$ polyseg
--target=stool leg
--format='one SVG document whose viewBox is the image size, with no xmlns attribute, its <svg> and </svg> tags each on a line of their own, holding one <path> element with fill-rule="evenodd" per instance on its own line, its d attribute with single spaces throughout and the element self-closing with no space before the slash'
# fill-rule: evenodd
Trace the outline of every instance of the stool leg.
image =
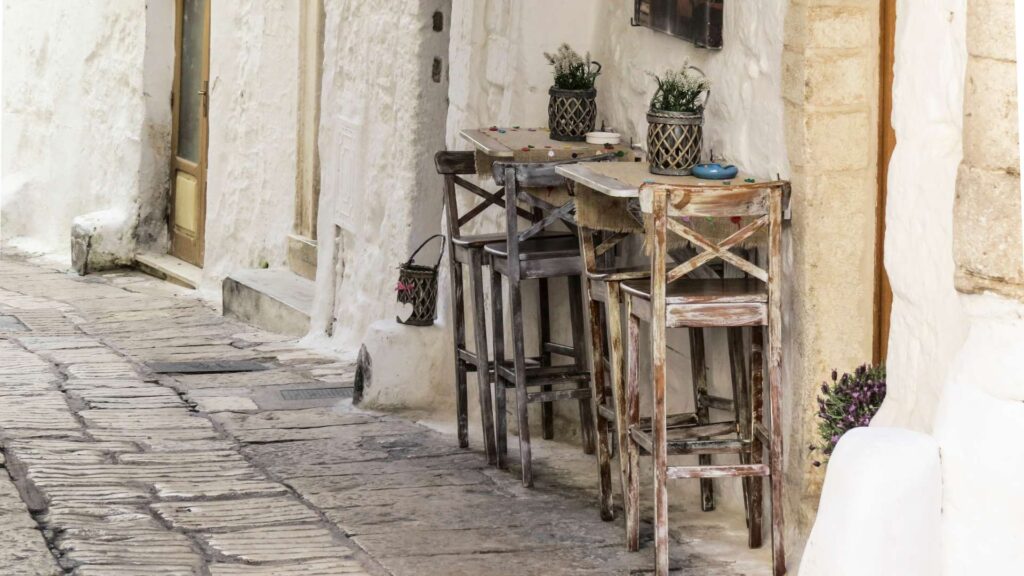
<svg viewBox="0 0 1024 576">
<path fill-rule="evenodd" d="M 668 576 L 669 563 L 668 509 L 667 476 L 668 459 L 667 452 L 667 400 L 666 396 L 667 372 L 665 330 L 666 319 L 662 300 L 661 307 L 656 301 L 652 306 L 651 334 L 652 360 L 652 395 L 654 412 L 652 422 L 652 443 L 654 466 L 654 492 L 655 564 L 657 576 Z"/>
<path fill-rule="evenodd" d="M 487 343 L 486 323 L 485 319 L 486 309 L 484 301 L 482 272 L 483 266 L 481 250 L 472 250 L 470 260 L 470 283 L 472 294 L 475 344 L 477 361 L 477 369 L 478 391 L 485 450 L 488 462 L 492 465 L 496 464 L 495 436 L 492 403 Z"/>
<path fill-rule="evenodd" d="M 753 327 L 751 337 L 750 378 L 750 385 L 749 408 L 753 425 L 758 426 L 763 425 L 763 327 Z M 760 547 L 762 539 L 763 507 L 763 478 L 753 476 L 750 480 L 748 516 L 749 520 L 749 532 L 748 543 L 751 548 Z M 758 464 L 763 461 L 763 445 L 760 437 L 755 431 L 751 437 L 751 446 L 750 459 L 751 463 Z"/>
<path fill-rule="evenodd" d="M 633 440 L 629 432 L 631 427 L 639 424 L 639 319 L 633 313 L 633 303 L 631 298 L 627 298 L 628 334 L 627 348 L 628 362 L 626 384 L 624 392 L 624 432 L 620 432 L 620 437 L 625 437 L 624 452 L 620 453 L 620 458 L 626 460 L 626 483 L 624 499 L 624 505 L 626 516 L 627 548 L 630 552 L 639 550 L 640 505 L 639 458 L 640 448 Z"/>
<path fill-rule="evenodd" d="M 623 493 L 624 510 L 627 520 L 631 514 L 629 500 L 626 496 L 629 483 L 629 463 L 627 405 L 625 388 L 624 361 L 621 315 L 621 288 L 619 282 L 608 282 L 606 286 L 607 297 L 606 316 L 606 328 L 609 344 L 608 361 L 615 415 L 616 445 L 619 458 L 620 485 Z"/>
<path fill-rule="evenodd" d="M 710 422 L 709 411 L 706 401 L 708 393 L 704 332 L 698 328 L 690 328 L 689 332 L 694 399 L 698 425 L 705 425 Z M 706 512 L 714 510 L 715 506 L 713 480 L 709 478 L 700 478 L 702 510 Z M 698 457 L 700 466 L 712 465 L 712 457 L 705 454 Z"/>
<path fill-rule="evenodd" d="M 495 429 L 497 458 L 498 468 L 507 469 L 507 429 L 506 388 L 505 381 L 500 375 L 498 364 L 505 362 L 505 347 L 503 291 L 502 275 L 492 269 L 491 276 L 491 295 L 493 352 L 492 356 L 495 367 L 494 378 L 495 417 L 496 421 Z"/>
<path fill-rule="evenodd" d="M 783 576 L 786 572 L 786 566 L 783 537 L 784 518 L 783 505 L 783 443 L 781 413 L 781 333 L 778 314 L 770 315 L 769 323 L 770 325 L 768 338 L 769 354 L 768 375 L 769 379 L 770 445 L 769 457 L 772 513 L 772 532 L 774 576 Z"/>
<path fill-rule="evenodd" d="M 585 371 L 587 365 L 583 308 L 582 301 L 582 285 L 580 276 L 571 276 L 567 278 L 568 284 L 574 357 L 575 367 L 581 371 Z M 586 454 L 595 454 L 595 423 L 593 412 L 592 398 L 588 397 L 579 399 L 581 430 L 583 449 Z"/>
<path fill-rule="evenodd" d="M 609 521 L 614 519 L 613 498 L 611 478 L 609 424 L 601 414 L 600 407 L 606 404 L 606 392 L 605 373 L 601 363 L 604 357 L 604 331 L 601 304 L 591 297 L 589 281 L 587 296 L 591 321 L 590 325 L 592 342 L 591 381 L 592 394 L 598 407 L 595 413 L 595 423 L 597 438 L 597 456 L 599 472 L 600 511 L 602 520 Z"/>
<path fill-rule="evenodd" d="M 519 433 L 520 455 L 522 470 L 522 481 L 524 486 L 529 487 L 533 486 L 532 465 L 532 458 L 528 412 L 528 403 L 525 350 L 521 287 L 519 282 L 510 278 L 510 303 L 512 314 L 512 341 L 514 352 L 514 367 Z"/>
<path fill-rule="evenodd" d="M 459 351 L 465 349 L 466 342 L 465 329 L 464 287 L 462 266 L 455 258 L 449 245 L 449 259 L 451 278 L 451 287 L 450 291 L 453 322 L 457 422 L 458 443 L 461 448 L 469 447 L 468 434 L 468 403 L 467 380 L 467 364 L 460 356 Z"/>
<path fill-rule="evenodd" d="M 750 442 L 752 433 L 748 375 L 743 347 L 743 335 L 742 328 L 728 328 L 728 342 L 730 361 L 730 369 L 733 392 L 734 416 L 741 439 Z M 759 534 L 755 537 L 752 522 L 752 508 L 750 500 L 752 484 L 760 478 L 746 477 L 741 479 L 748 531 L 748 546 L 753 549 L 760 546 Z M 747 450 L 739 454 L 740 464 L 747 464 L 751 463 L 751 454 Z"/>
<path fill-rule="evenodd" d="M 550 317 L 549 298 L 550 300 L 549 284 L 547 279 L 541 278 L 539 282 L 538 304 L 539 312 L 539 340 L 541 365 L 546 366 L 552 365 L 552 355 L 546 348 L 546 344 L 551 342 Z M 553 413 L 553 402 L 542 402 L 541 406 L 542 414 L 542 438 L 546 440 L 554 439 Z M 542 385 L 542 391 L 552 391 L 552 385 Z"/>
</svg>

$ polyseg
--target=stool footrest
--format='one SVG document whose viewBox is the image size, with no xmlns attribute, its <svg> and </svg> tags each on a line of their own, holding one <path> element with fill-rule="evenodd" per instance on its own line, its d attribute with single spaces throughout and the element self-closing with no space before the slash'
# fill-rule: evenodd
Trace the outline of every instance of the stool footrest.
<svg viewBox="0 0 1024 576">
<path fill-rule="evenodd" d="M 614 423 L 616 420 L 616 415 L 613 407 L 606 404 L 600 404 L 596 406 L 600 417 L 610 422 Z"/>
<path fill-rule="evenodd" d="M 712 395 L 706 395 L 701 397 L 701 407 L 705 407 L 725 411 L 734 411 L 735 402 L 731 399 Z"/>
<path fill-rule="evenodd" d="M 751 477 L 765 477 L 770 476 L 770 467 L 765 464 L 697 466 L 667 466 L 667 478 L 672 479 L 695 478 Z"/>
<path fill-rule="evenodd" d="M 548 342 L 544 344 L 544 350 L 547 352 L 567 357 L 575 357 L 576 353 L 575 349 L 572 346 L 560 344 L 552 342 Z"/>
<path fill-rule="evenodd" d="M 736 424 L 732 422 L 718 423 L 673 430 L 673 436 L 666 439 L 668 455 L 710 454 L 739 453 L 750 451 L 751 441 L 741 439 L 708 439 L 708 437 L 737 433 Z M 635 426 L 630 429 L 630 437 L 640 448 L 649 453 L 653 453 L 653 435 L 650 430 Z"/>
<path fill-rule="evenodd" d="M 560 390 L 534 392 L 528 393 L 527 398 L 529 403 L 558 401 L 562 400 L 581 399 L 589 398 L 591 394 L 589 387 L 583 388 Z"/>
<path fill-rule="evenodd" d="M 526 374 L 528 387 L 557 384 L 567 382 L 589 381 L 589 372 L 572 366 L 527 366 Z M 507 362 L 498 366 L 499 374 L 505 382 L 506 388 L 515 388 L 515 373 L 514 366 Z"/>
</svg>

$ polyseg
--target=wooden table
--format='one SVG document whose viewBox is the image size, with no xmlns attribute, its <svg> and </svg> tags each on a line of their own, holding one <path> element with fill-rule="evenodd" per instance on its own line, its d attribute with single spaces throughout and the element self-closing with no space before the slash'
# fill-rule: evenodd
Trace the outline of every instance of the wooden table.
<svg viewBox="0 0 1024 576">
<path fill-rule="evenodd" d="M 553 140 L 547 128 L 493 127 L 482 129 L 468 129 L 460 131 L 460 136 L 473 145 L 478 154 L 493 159 L 520 162 L 547 162 L 588 157 L 613 152 L 622 152 L 622 158 L 632 158 L 632 152 L 628 145 L 621 144 L 612 146 L 590 144 L 585 142 L 568 142 Z"/>
</svg>

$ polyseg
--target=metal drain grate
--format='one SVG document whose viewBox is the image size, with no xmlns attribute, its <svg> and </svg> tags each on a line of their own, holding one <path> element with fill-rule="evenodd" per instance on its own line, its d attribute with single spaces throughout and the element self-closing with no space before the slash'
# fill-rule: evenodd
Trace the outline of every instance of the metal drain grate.
<svg viewBox="0 0 1024 576">
<path fill-rule="evenodd" d="M 147 365 L 154 373 L 167 374 L 171 373 L 188 374 L 223 373 L 251 372 L 268 370 L 266 366 L 253 361 L 193 361 L 189 362 L 152 362 Z"/>
<path fill-rule="evenodd" d="M 25 324 L 20 321 L 17 317 L 8 315 L 0 315 L 0 332 L 21 332 L 29 330 Z"/>
<path fill-rule="evenodd" d="M 287 401 L 313 400 L 341 398 L 348 398 L 352 396 L 353 388 L 340 388 L 291 389 L 280 391 L 282 398 Z"/>
</svg>

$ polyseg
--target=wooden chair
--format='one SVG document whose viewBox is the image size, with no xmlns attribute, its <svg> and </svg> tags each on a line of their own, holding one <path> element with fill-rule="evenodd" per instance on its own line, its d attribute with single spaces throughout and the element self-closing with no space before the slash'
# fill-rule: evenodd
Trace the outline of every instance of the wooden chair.
<svg viewBox="0 0 1024 576">
<path fill-rule="evenodd" d="M 451 281 L 450 292 L 453 323 L 458 439 L 460 447 L 468 447 L 468 413 L 467 372 L 476 372 L 485 450 L 489 463 L 495 464 L 497 460 L 491 392 L 490 387 L 493 377 L 493 365 L 488 359 L 488 353 L 482 268 L 489 263 L 484 249 L 488 244 L 503 242 L 507 236 L 503 233 L 464 235 L 461 229 L 491 206 L 505 207 L 504 190 L 493 192 L 487 191 L 464 177 L 477 172 L 473 152 L 458 152 L 440 151 L 435 156 L 435 163 L 438 173 L 444 176 L 444 201 L 447 229 L 447 250 Z M 473 316 L 475 350 L 468 350 L 466 339 L 466 320 L 463 273 L 463 266 L 468 266 Z M 481 203 L 464 213 L 460 213 L 457 194 L 459 189 L 484 199 Z M 534 214 L 517 208 L 517 215 L 533 220 Z"/>
<path fill-rule="evenodd" d="M 656 575 L 667 576 L 669 563 L 667 483 L 668 479 L 743 477 L 750 543 L 759 546 L 761 527 L 761 477 L 770 477 L 772 513 L 773 570 L 776 576 L 785 574 L 783 536 L 781 390 L 781 241 L 783 196 L 789 185 L 782 182 L 697 187 L 646 185 L 641 190 L 641 203 L 653 218 L 651 279 L 623 282 L 629 319 L 626 397 L 629 459 L 634 462 L 642 452 L 654 455 L 654 490 Z M 667 414 L 666 328 L 752 327 L 749 389 L 740 381 L 734 401 L 738 417 L 734 422 L 708 422 L 699 412 L 693 414 L 671 415 Z M 653 419 L 641 420 L 637 409 L 639 387 L 639 320 L 651 322 Z M 687 225 L 687 220 L 707 217 L 716 218 L 744 217 L 752 220 L 722 241 L 711 240 Z M 763 268 L 731 251 L 763 228 L 768 230 L 768 268 Z M 700 254 L 667 270 L 668 233 L 682 237 L 700 250 Z M 706 455 L 739 454 L 740 465 L 710 465 L 707 460 L 691 466 L 668 465 L 669 455 Z M 744 278 L 687 279 L 683 278 L 718 259 L 748 275 Z M 764 327 L 768 327 L 769 425 L 764 424 L 762 405 L 762 344 Z M 639 477 L 634 473 L 629 478 L 628 494 L 639 494 Z M 762 463 L 764 447 L 769 451 L 769 465 Z M 706 381 L 694 379 L 695 388 L 706 386 Z"/>
<path fill-rule="evenodd" d="M 496 431 L 499 468 L 506 466 L 507 430 L 505 420 L 506 388 L 515 388 L 523 485 L 533 485 L 531 444 L 527 404 L 543 402 L 542 427 L 544 438 L 551 438 L 553 431 L 550 403 L 561 400 L 578 400 L 584 451 L 591 455 L 594 451 L 594 424 L 587 366 L 580 276 L 582 272 L 578 240 L 575 236 L 545 239 L 532 243 L 528 242 L 558 221 L 574 229 L 572 201 L 560 206 L 550 205 L 524 192 L 528 188 L 552 188 L 564 185 L 565 180 L 554 172 L 555 166 L 568 162 L 534 163 L 511 163 L 499 162 L 494 165 L 495 181 L 504 186 L 506 199 L 516 198 L 528 202 L 542 212 L 542 218 L 527 229 L 519 231 L 519 214 L 513 201 L 506 204 L 506 242 L 486 247 L 492 266 L 492 319 L 496 365 L 495 406 L 497 417 Z M 551 342 L 548 300 L 547 280 L 559 277 L 567 278 L 572 332 L 572 346 Z M 527 358 L 524 341 L 525 333 L 522 302 L 523 281 L 537 278 L 540 283 L 540 355 L 536 358 Z M 504 341 L 502 277 L 508 278 L 512 326 L 512 362 L 504 361 L 506 346 Z M 572 359 L 571 365 L 553 365 L 552 358 L 557 355 Z"/>
<path fill-rule="evenodd" d="M 600 512 L 603 520 L 614 520 L 613 493 L 611 482 L 611 463 L 613 448 L 619 455 L 619 472 L 626 520 L 627 548 L 631 551 L 639 550 L 639 494 L 628 492 L 629 477 L 638 470 L 638 462 L 632 461 L 629 456 L 626 422 L 630 415 L 638 419 L 639 406 L 634 395 L 632 405 L 627 405 L 625 391 L 625 360 L 621 320 L 622 282 L 650 278 L 650 266 L 616 267 L 610 262 L 611 251 L 630 234 L 599 231 L 580 225 L 578 229 L 586 276 L 585 286 L 591 320 L 592 353 L 591 380 L 595 406 Z M 732 400 L 711 395 L 706 384 L 707 368 L 704 351 L 704 329 L 690 329 L 692 378 L 698 385 L 693 387 L 696 410 L 689 418 L 707 425 L 710 407 L 733 410 L 739 422 L 738 404 Z M 729 352 L 735 398 L 746 388 L 745 357 L 741 328 L 729 328 Z M 710 479 L 701 479 L 702 510 L 711 511 L 715 506 L 714 490 Z M 724 271 L 708 269 L 703 277 L 720 277 Z M 678 249 L 669 251 L 673 258 L 682 258 L 687 252 Z M 750 543 L 753 548 L 761 545 L 758 541 Z"/>
</svg>

